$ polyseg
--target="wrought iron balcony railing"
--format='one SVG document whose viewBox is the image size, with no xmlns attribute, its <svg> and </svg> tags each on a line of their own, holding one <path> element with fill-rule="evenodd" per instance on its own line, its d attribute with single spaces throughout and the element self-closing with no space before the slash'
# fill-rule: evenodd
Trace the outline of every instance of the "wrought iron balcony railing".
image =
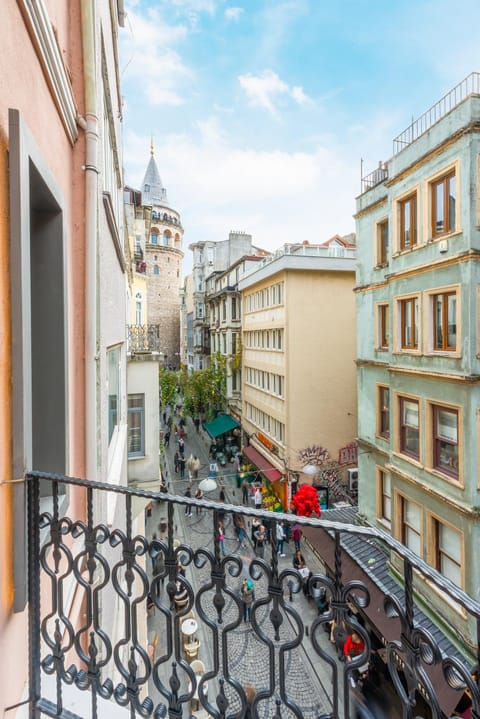
<svg viewBox="0 0 480 719">
<path fill-rule="evenodd" d="M 127 351 L 133 354 L 138 353 L 143 353 L 160 352 L 160 340 L 159 325 L 153 324 L 148 324 L 146 325 L 127 325 Z"/>
<path fill-rule="evenodd" d="M 480 691 L 472 676 L 472 664 L 455 653 L 446 653 L 427 626 L 418 624 L 415 587 L 418 576 L 456 603 L 473 622 L 476 653 L 480 634 L 480 605 L 396 541 L 370 528 L 322 520 L 297 518 L 305 533 L 328 535 L 334 546 L 333 569 L 310 576 L 307 588 L 315 597 L 323 587 L 329 603 L 325 613 L 309 612 L 308 600 L 302 595 L 302 574 L 290 566 L 281 568 L 282 560 L 276 550 L 277 522 L 271 522 L 272 541 L 263 555 L 248 559 L 244 547 L 224 554 L 219 520 L 237 514 L 249 519 L 293 521 L 292 515 L 278 515 L 249 508 L 32 472 L 27 478 L 28 496 L 29 567 L 30 717 L 98 717 L 103 700 L 128 710 L 130 716 L 181 718 L 190 715 L 191 701 L 196 700 L 203 715 L 222 719 L 265 718 L 329 719 L 380 714 L 353 713 L 351 692 L 357 705 L 364 701 L 358 689 L 350 690 L 350 679 L 371 659 L 372 641 L 361 613 L 370 606 L 371 592 L 366 582 L 354 575 L 344 557 L 345 540 L 363 541 L 371 558 L 380 546 L 396 559 L 397 569 L 403 576 L 403 601 L 387 590 L 383 607 L 378 608 L 385 618 L 397 617 L 399 634 L 381 649 L 391 678 L 384 684 L 379 680 L 375 690 L 389 700 L 386 718 L 444 717 L 446 691 L 461 699 L 467 689 L 473 700 L 472 718 L 480 717 Z M 365 645 L 360 654 L 345 664 L 338 662 L 324 628 L 333 621 L 360 635 Z M 150 539 L 136 532 L 134 509 L 140 498 L 165 515 L 158 527 L 159 536 Z M 61 516 L 59 496 L 85 494 L 86 516 Z M 192 626 L 202 658 L 199 664 L 191 663 L 182 623 L 193 609 L 195 614 Z M 249 622 L 245 623 L 240 588 L 246 577 L 255 587 Z M 118 524 L 109 527 L 102 520 L 105 504 L 116 500 Z M 72 691 L 82 695 L 90 707 L 81 715 L 67 703 Z M 40 512 L 40 495 L 44 507 L 45 489 L 42 484 L 51 484 L 51 512 Z M 186 525 L 191 514 L 200 519 L 193 528 Z M 71 597 L 77 597 L 77 619 L 73 614 Z M 418 710 L 423 695 L 427 713 Z M 156 636 L 149 638 L 147 624 Z"/>
</svg>

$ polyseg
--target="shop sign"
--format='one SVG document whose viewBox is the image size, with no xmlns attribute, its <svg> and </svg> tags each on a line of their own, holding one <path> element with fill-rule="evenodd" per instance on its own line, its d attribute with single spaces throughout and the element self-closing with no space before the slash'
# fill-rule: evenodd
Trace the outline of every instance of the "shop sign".
<svg viewBox="0 0 480 719">
<path fill-rule="evenodd" d="M 256 437 L 268 450 L 274 453 L 277 453 L 277 448 L 270 439 L 261 433 L 257 433 Z"/>
<path fill-rule="evenodd" d="M 344 465 L 357 464 L 358 451 L 358 447 L 356 442 L 352 442 L 344 447 L 339 449 L 339 457 L 338 462 L 340 465 Z"/>
</svg>

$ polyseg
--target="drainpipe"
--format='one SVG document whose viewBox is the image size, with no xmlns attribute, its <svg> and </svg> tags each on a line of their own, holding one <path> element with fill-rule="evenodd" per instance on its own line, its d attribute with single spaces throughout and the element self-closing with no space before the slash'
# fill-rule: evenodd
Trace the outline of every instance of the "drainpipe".
<svg viewBox="0 0 480 719">
<path fill-rule="evenodd" d="M 81 25 L 85 94 L 85 117 L 80 120 L 79 124 L 85 131 L 85 140 L 86 144 L 84 169 L 85 175 L 85 418 L 86 426 L 85 430 L 86 476 L 89 480 L 97 480 L 98 458 L 97 436 L 98 418 L 97 388 L 99 339 L 98 334 L 97 298 L 97 238 L 98 170 L 97 163 L 98 141 L 98 127 L 95 60 L 96 56 L 94 0 L 81 0 Z"/>
</svg>

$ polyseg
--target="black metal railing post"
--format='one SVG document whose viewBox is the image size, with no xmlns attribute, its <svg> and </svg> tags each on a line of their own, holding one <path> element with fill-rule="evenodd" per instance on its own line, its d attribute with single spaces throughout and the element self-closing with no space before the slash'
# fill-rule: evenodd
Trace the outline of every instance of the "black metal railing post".
<svg viewBox="0 0 480 719">
<path fill-rule="evenodd" d="M 40 635 L 39 628 L 41 623 L 40 602 L 40 529 L 39 525 L 40 511 L 40 491 L 39 486 L 40 480 L 36 477 L 27 477 L 27 512 L 28 522 L 27 526 L 28 544 L 28 598 L 29 650 L 29 671 L 30 719 L 40 719 L 40 712 L 38 704 L 41 695 L 40 648 Z"/>
</svg>

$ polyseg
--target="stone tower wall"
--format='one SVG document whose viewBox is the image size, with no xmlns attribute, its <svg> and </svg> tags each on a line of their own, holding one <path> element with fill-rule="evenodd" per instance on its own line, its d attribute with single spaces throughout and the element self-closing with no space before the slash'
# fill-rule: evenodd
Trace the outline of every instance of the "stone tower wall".
<svg viewBox="0 0 480 719">
<path fill-rule="evenodd" d="M 160 350 L 164 356 L 166 365 L 178 366 L 180 361 L 180 290 L 182 279 L 182 266 L 183 252 L 174 248 L 147 243 L 146 248 L 147 276 L 147 323 L 152 324 L 158 324 L 160 328 Z M 158 267 L 158 275 L 154 271 L 154 267 Z"/>
</svg>

